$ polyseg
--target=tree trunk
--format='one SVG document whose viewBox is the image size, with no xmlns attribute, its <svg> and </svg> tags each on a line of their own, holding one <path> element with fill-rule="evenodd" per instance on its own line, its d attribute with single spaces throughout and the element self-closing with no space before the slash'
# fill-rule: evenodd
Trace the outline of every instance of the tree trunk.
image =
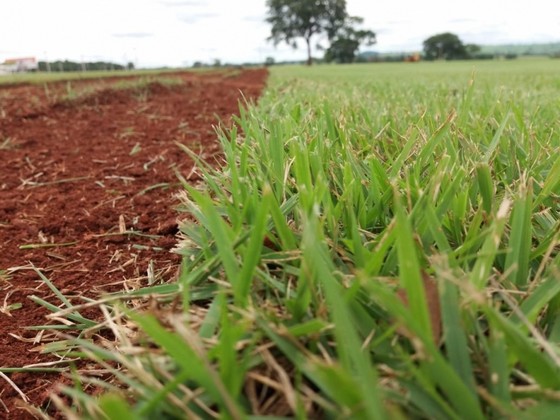
<svg viewBox="0 0 560 420">
<path fill-rule="evenodd" d="M 311 37 L 307 37 L 306 39 L 307 49 L 308 58 L 307 59 L 307 65 L 310 66 L 312 65 L 311 45 Z"/>
</svg>

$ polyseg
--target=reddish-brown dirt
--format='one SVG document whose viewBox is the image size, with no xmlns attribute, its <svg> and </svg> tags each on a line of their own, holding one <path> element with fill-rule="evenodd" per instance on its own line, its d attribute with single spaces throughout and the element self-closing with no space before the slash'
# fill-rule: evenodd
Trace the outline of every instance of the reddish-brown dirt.
<svg viewBox="0 0 560 420">
<path fill-rule="evenodd" d="M 137 284 L 148 285 L 148 267 L 153 266 L 155 281 L 167 281 L 176 275 L 179 257 L 169 251 L 176 243 L 177 217 L 175 193 L 179 190 L 177 171 L 191 182 L 199 178 L 192 162 L 176 143 L 185 144 L 208 160 L 216 159 L 219 148 L 214 128 L 219 119 L 227 125 L 242 99 L 254 100 L 259 95 L 267 77 L 266 69 L 206 73 L 172 73 L 140 80 L 114 78 L 40 85 L 0 87 L 0 367 L 19 367 L 54 361 L 53 357 L 41 353 L 40 346 L 49 342 L 49 335 L 26 328 L 54 322 L 45 317 L 50 312 L 30 299 L 33 294 L 60 307 L 60 302 L 33 268 L 40 270 L 57 288 L 75 304 L 83 303 L 82 297 L 98 297 L 105 291 L 120 290 L 124 280 L 136 279 Z M 60 374 L 32 373 L 8 373 L 0 377 L 0 418 L 29 418 L 30 414 L 20 408 L 21 397 L 7 379 L 11 380 L 26 396 L 32 405 L 45 408 L 50 394 L 63 379 Z"/>
</svg>

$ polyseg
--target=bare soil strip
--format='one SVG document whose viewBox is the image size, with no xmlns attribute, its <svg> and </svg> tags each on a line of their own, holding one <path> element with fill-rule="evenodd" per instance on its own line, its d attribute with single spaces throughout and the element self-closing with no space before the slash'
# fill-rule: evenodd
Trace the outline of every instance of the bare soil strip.
<svg viewBox="0 0 560 420">
<path fill-rule="evenodd" d="M 125 279 L 129 284 L 147 285 L 149 281 L 167 281 L 175 276 L 179 257 L 169 252 L 176 242 L 177 225 L 174 195 L 179 188 L 176 171 L 194 183 L 199 179 L 192 162 L 176 143 L 183 143 L 207 159 L 214 159 L 219 150 L 213 126 L 218 123 L 216 116 L 226 123 L 237 111 L 242 95 L 249 100 L 257 99 L 268 75 L 265 69 L 203 74 L 185 73 L 166 74 L 158 78 L 138 80 L 113 78 L 79 82 L 0 87 L 0 332 L 0 367 L 20 367 L 54 361 L 40 352 L 52 337 L 42 331 L 28 330 L 30 326 L 46 324 L 48 311 L 31 300 L 30 296 L 37 296 L 56 305 L 60 302 L 34 269 L 38 269 L 65 295 L 77 303 L 84 297 L 99 297 L 103 292 L 121 290 Z M 0 378 L 0 418 L 22 419 L 31 415 L 19 408 L 22 398 L 16 387 L 22 392 L 32 405 L 46 407 L 49 395 L 64 378 L 58 374 L 13 373 Z"/>
</svg>

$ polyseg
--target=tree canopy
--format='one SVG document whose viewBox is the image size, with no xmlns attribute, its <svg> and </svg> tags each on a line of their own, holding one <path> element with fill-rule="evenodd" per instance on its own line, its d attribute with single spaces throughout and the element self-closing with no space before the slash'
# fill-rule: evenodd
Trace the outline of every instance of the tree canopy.
<svg viewBox="0 0 560 420">
<path fill-rule="evenodd" d="M 267 22 L 271 24 L 271 34 L 268 39 L 273 41 L 276 45 L 283 41 L 297 49 L 297 39 L 303 38 L 307 47 L 307 64 L 312 64 L 312 56 L 311 52 L 312 38 L 322 34 L 326 35 L 331 45 L 327 51 L 327 56 L 347 60 L 350 54 L 353 58 L 360 43 L 367 39 L 375 39 L 375 34 L 370 31 L 361 31 L 353 29 L 353 24 L 361 22 L 361 18 L 351 17 L 347 13 L 345 0 L 267 0 L 266 4 L 268 9 Z"/>
<path fill-rule="evenodd" d="M 447 32 L 445 33 L 441 33 L 430 37 L 423 42 L 423 48 L 426 59 L 430 60 L 441 59 L 445 59 L 449 60 L 466 58 L 468 55 L 467 49 L 458 36 L 452 33 Z"/>
<path fill-rule="evenodd" d="M 370 30 L 358 29 L 350 25 L 345 25 L 337 31 L 331 40 L 330 45 L 326 51 L 325 55 L 325 59 L 327 62 L 350 63 L 354 61 L 356 53 L 362 44 L 371 45 L 375 44 L 376 40 L 376 34 Z M 353 17 L 349 19 L 351 23 L 358 24 L 363 22 L 363 18 Z"/>
</svg>

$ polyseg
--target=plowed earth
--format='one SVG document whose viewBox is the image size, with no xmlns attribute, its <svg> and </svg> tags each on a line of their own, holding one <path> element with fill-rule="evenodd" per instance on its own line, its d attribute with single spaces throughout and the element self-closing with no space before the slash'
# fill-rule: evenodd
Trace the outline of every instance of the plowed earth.
<svg viewBox="0 0 560 420">
<path fill-rule="evenodd" d="M 30 298 L 36 296 L 60 307 L 61 302 L 40 276 L 39 271 L 75 304 L 84 302 L 84 297 L 96 298 L 105 292 L 122 290 L 124 281 L 147 285 L 149 281 L 166 281 L 176 275 L 179 258 L 170 251 L 175 245 L 178 228 L 175 193 L 180 189 L 177 172 L 192 183 L 200 179 L 191 161 L 176 143 L 185 144 L 208 161 L 219 160 L 219 148 L 214 128 L 221 120 L 226 126 L 239 109 L 239 101 L 255 99 L 263 89 L 267 74 L 263 69 L 205 73 L 168 73 L 148 78 L 109 78 L 37 85 L 0 87 L 0 367 L 20 367 L 57 361 L 40 350 L 53 338 L 43 331 L 32 330 L 27 327 L 54 323 L 46 317 L 50 312 Z M 20 373 L 0 374 L 0 418 L 28 418 L 32 415 L 21 408 L 23 397 L 16 388 L 20 390 L 31 405 L 45 408 L 57 384 L 68 380 L 55 373 Z"/>
</svg>

